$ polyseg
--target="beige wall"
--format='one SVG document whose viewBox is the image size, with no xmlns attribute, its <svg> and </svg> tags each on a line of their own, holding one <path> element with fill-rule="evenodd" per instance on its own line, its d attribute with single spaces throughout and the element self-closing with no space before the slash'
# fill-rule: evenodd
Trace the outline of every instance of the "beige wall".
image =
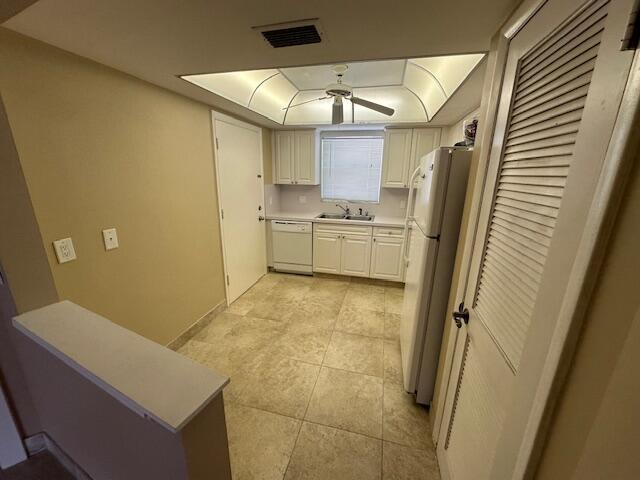
<svg viewBox="0 0 640 480">
<path fill-rule="evenodd" d="M 272 130 L 266 128 L 262 128 L 263 158 L 263 176 L 265 185 L 273 184 L 273 170 L 272 147 Z"/>
<path fill-rule="evenodd" d="M 0 28 L 0 88 L 57 291 L 61 299 L 69 299 L 157 342 L 167 343 L 224 299 L 221 251 L 210 125 L 210 109 L 206 106 L 94 63 Z M 58 265 L 50 242 L 68 236 L 73 238 L 79 260 Z M 21 312 L 34 306 L 22 298 L 30 288 L 11 268 L 9 274 Z M 100 230 L 116 226 L 121 246 L 118 250 L 104 252 Z M 14 234 L 2 236 L 16 241 Z"/>
<path fill-rule="evenodd" d="M 640 156 L 636 161 L 607 251 L 603 266 L 585 320 L 583 330 L 572 365 L 552 422 L 547 444 L 544 450 L 537 477 L 541 479 L 631 479 L 640 476 L 640 458 L 635 452 L 640 440 L 640 377 L 637 370 L 640 363 L 640 297 L 637 278 L 640 269 Z"/>
</svg>

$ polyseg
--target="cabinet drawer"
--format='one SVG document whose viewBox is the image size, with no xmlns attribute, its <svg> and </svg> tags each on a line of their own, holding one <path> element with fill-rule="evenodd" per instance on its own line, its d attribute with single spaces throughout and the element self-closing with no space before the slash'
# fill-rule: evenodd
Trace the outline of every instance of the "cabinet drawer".
<svg viewBox="0 0 640 480">
<path fill-rule="evenodd" d="M 404 234 L 404 228 L 398 227 L 373 227 L 373 236 L 394 237 L 398 237 L 402 238 Z"/>
<path fill-rule="evenodd" d="M 314 233 L 333 233 L 342 234 L 361 235 L 365 235 L 372 236 L 372 227 L 368 226 L 364 226 L 344 224 L 315 223 L 314 223 Z"/>
</svg>

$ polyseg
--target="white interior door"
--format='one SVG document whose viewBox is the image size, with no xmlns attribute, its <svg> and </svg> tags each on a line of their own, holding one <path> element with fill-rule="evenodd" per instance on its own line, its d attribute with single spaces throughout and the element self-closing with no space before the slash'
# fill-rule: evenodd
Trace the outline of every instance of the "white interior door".
<svg viewBox="0 0 640 480">
<path fill-rule="evenodd" d="M 620 51 L 620 40 L 624 35 L 633 0 L 623 0 L 576 2 L 572 0 L 548 0 L 512 39 L 509 48 L 489 165 L 469 269 L 469 282 L 463 299 L 468 309 L 468 324 L 461 320 L 437 450 L 443 477 L 457 480 L 519 478 L 517 470 L 537 388 L 591 206 L 634 53 Z"/>
<path fill-rule="evenodd" d="M 222 115 L 213 113 L 214 134 L 216 139 L 216 159 L 218 190 L 220 206 L 225 270 L 227 286 L 227 300 L 230 304 L 241 295 L 266 273 L 266 253 L 263 200 L 264 196 L 264 188 L 262 174 L 262 150 L 261 129 Z"/>
</svg>

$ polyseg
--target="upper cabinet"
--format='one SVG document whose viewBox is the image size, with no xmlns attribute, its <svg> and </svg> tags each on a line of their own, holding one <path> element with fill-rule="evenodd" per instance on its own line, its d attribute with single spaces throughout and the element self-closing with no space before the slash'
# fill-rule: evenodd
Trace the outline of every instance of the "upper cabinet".
<svg viewBox="0 0 640 480">
<path fill-rule="evenodd" d="M 421 157 L 440 146 L 441 136 L 441 130 L 436 128 L 399 129 L 385 129 L 383 165 L 381 186 L 388 188 L 407 188 L 411 175 L 417 167 Z"/>
<path fill-rule="evenodd" d="M 319 185 L 319 164 L 316 141 L 316 130 L 295 130 L 293 131 L 274 131 L 274 149 L 275 183 L 280 184 L 296 184 Z"/>
<path fill-rule="evenodd" d="M 407 186 L 407 171 L 409 167 L 411 150 L 412 133 L 412 129 L 385 129 L 383 161 L 382 180 L 382 187 L 390 187 L 403 188 Z"/>
</svg>

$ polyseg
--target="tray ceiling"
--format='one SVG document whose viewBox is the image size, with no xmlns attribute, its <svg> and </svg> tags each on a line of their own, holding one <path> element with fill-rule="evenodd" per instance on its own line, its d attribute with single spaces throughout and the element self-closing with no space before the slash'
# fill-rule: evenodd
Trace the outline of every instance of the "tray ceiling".
<svg viewBox="0 0 640 480">
<path fill-rule="evenodd" d="M 348 63 L 342 82 L 353 87 L 353 95 L 393 108 L 396 112 L 390 117 L 347 101 L 344 111 L 344 123 L 402 123 L 429 122 L 484 58 L 484 54 L 469 54 L 408 59 Z M 283 125 L 314 125 L 331 123 L 332 99 L 315 100 L 326 96 L 324 87 L 337 81 L 331 65 L 312 66 L 190 75 L 186 75 L 181 78 L 215 94 L 223 97 Z"/>
</svg>

